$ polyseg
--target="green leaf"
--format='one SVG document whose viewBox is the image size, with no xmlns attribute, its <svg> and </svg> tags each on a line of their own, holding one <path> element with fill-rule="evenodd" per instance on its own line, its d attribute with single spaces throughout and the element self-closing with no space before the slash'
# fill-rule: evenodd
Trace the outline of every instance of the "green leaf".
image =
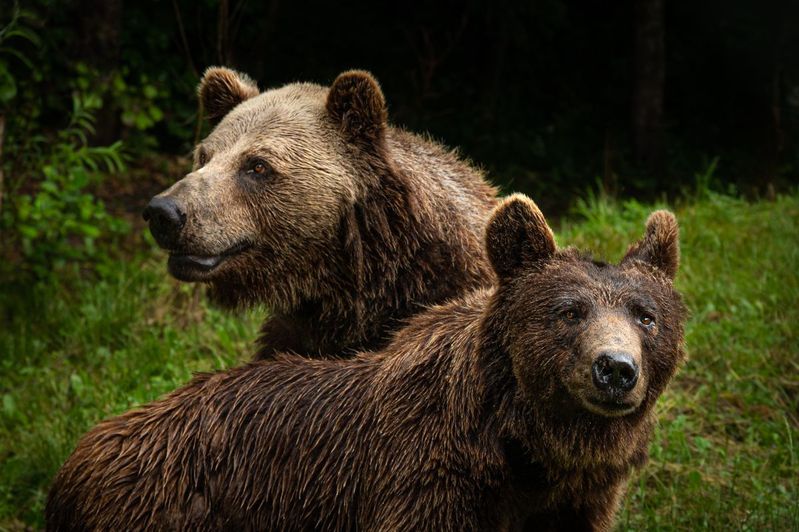
<svg viewBox="0 0 799 532">
<path fill-rule="evenodd" d="M 126 84 L 124 80 L 121 75 L 117 74 L 114 78 L 113 81 L 113 85 L 114 89 L 118 92 L 123 92 L 126 88 Z"/>
<path fill-rule="evenodd" d="M 85 388 L 83 380 L 80 375 L 76 373 L 72 373 L 69 378 L 71 387 L 74 392 L 79 396 L 81 395 Z"/>
<path fill-rule="evenodd" d="M 13 37 L 18 37 L 24 39 L 28 41 L 32 44 L 37 47 L 41 44 L 39 37 L 31 30 L 27 28 L 18 26 L 14 28 L 3 33 L 3 37 L 5 41 Z"/>
<path fill-rule="evenodd" d="M 52 181 L 48 180 L 41 183 L 41 189 L 42 191 L 54 194 L 54 195 L 58 193 L 58 186 Z"/>
<path fill-rule="evenodd" d="M 92 225 L 88 224 L 81 224 L 80 227 L 85 236 L 93 238 L 99 237 L 101 233 L 100 229 Z"/>
<path fill-rule="evenodd" d="M 149 109 L 149 114 L 153 121 L 153 122 L 157 122 L 161 120 L 163 117 L 163 113 L 159 107 L 155 106 L 151 106 Z"/>
<path fill-rule="evenodd" d="M 144 113 L 138 113 L 135 119 L 135 123 L 136 127 L 140 130 L 144 130 L 150 127 L 153 123 L 151 119 Z"/>
<path fill-rule="evenodd" d="M 11 101 L 17 95 L 17 87 L 15 79 L 10 72 L 9 72 L 5 63 L 0 62 L 0 104 L 5 104 Z"/>
<path fill-rule="evenodd" d="M 8 417 L 12 417 L 17 411 L 16 405 L 14 399 L 14 397 L 7 393 L 3 395 L 3 411 Z"/>
<path fill-rule="evenodd" d="M 32 70 L 34 69 L 34 65 L 32 61 L 24 54 L 20 51 L 13 48 L 8 47 L 0 47 L 0 55 L 10 55 L 15 57 L 28 68 Z"/>
<path fill-rule="evenodd" d="M 24 225 L 20 225 L 18 228 L 23 237 L 30 239 L 34 239 L 38 236 L 38 232 L 36 228 L 30 226 Z"/>
<path fill-rule="evenodd" d="M 129 110 L 125 110 L 122 114 L 121 119 L 124 125 L 129 127 L 133 126 L 136 119 L 136 114 Z"/>
</svg>

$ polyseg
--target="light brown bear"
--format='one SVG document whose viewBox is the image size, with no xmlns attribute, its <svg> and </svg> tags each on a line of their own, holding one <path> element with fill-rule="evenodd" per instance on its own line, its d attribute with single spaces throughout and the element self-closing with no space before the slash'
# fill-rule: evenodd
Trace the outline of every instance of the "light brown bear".
<svg viewBox="0 0 799 532">
<path fill-rule="evenodd" d="M 669 212 L 652 213 L 643 239 L 631 247 L 618 265 L 604 264 L 570 249 L 558 250 L 542 214 L 531 200 L 514 195 L 498 208 L 486 231 L 488 254 L 499 279 L 497 288 L 479 290 L 414 316 L 383 351 L 343 360 L 312 360 L 289 354 L 223 372 L 203 375 L 168 397 L 100 424 L 84 437 L 57 476 L 47 502 L 48 530 L 453 530 L 609 530 L 632 469 L 646 462 L 657 400 L 683 358 L 684 307 L 672 284 L 679 262 L 677 222 Z"/>
<path fill-rule="evenodd" d="M 360 350 L 384 347 L 392 331 L 425 306 L 439 303 L 479 286 L 490 286 L 493 278 L 480 242 L 487 215 L 496 203 L 496 190 L 485 181 L 482 173 L 436 143 L 388 125 L 385 99 L 374 77 L 363 71 L 341 73 L 330 88 L 308 83 L 295 83 L 261 93 L 249 77 L 225 68 L 209 68 L 198 87 L 199 98 L 207 116 L 220 122 L 196 148 L 193 171 L 151 201 L 143 214 L 157 242 L 170 253 L 168 270 L 179 280 L 208 283 L 212 299 L 229 307 L 265 302 L 272 312 L 261 330 L 259 358 L 266 358 L 276 351 L 290 351 L 310 356 L 329 355 L 345 356 Z"/>
</svg>

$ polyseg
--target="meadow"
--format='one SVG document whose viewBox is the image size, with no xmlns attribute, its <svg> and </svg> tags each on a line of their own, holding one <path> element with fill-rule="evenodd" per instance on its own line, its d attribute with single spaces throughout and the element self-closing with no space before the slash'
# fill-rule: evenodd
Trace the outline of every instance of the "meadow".
<svg viewBox="0 0 799 532">
<path fill-rule="evenodd" d="M 677 282 L 690 311 L 686 342 L 690 357 L 658 405 L 658 427 L 651 448 L 651 462 L 631 482 L 618 522 L 618 530 L 799 530 L 799 244 L 799 192 L 754 202 L 701 190 L 671 205 L 653 205 L 588 196 L 555 225 L 559 244 L 591 249 L 597 257 L 618 261 L 628 243 L 641 235 L 647 214 L 655 207 L 672 207 L 681 223 L 682 263 Z M 137 231 L 130 251 L 90 276 L 65 268 L 64 273 L 42 282 L 2 287 L 0 348 L 0 530 L 40 529 L 48 484 L 81 435 L 98 421 L 159 397 L 188 381 L 194 372 L 220 370 L 248 360 L 264 308 L 233 315 L 208 306 L 201 287 L 177 283 L 166 275 L 165 256 L 144 232 Z"/>
</svg>

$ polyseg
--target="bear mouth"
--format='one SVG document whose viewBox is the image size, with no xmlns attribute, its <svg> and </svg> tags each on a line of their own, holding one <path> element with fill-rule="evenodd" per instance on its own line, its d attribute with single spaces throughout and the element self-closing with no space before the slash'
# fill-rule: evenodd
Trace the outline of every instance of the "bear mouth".
<svg viewBox="0 0 799 532">
<path fill-rule="evenodd" d="M 638 404 L 631 401 L 626 401 L 604 400 L 593 398 L 589 398 L 583 401 L 584 406 L 591 412 L 607 417 L 620 417 L 630 414 L 636 410 Z"/>
<path fill-rule="evenodd" d="M 219 254 L 210 256 L 206 255 L 187 254 L 174 252 L 170 253 L 168 261 L 168 268 L 171 274 L 179 280 L 188 282 L 208 280 L 214 272 L 225 262 L 229 259 L 242 253 L 252 246 L 249 242 L 243 241 L 231 247 Z"/>
</svg>

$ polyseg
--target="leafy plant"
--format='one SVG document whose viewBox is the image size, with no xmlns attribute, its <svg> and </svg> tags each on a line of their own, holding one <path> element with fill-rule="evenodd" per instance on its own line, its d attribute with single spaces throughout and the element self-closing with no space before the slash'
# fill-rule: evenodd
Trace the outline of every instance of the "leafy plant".
<svg viewBox="0 0 799 532">
<path fill-rule="evenodd" d="M 104 77 L 97 69 L 80 62 L 75 68 L 76 76 L 74 83 L 75 88 L 82 93 L 94 93 L 101 99 L 101 106 L 113 109 L 118 115 L 120 122 L 124 126 L 135 146 L 142 148 L 151 148 L 157 145 L 157 139 L 145 133 L 164 120 L 164 113 L 158 102 L 166 102 L 171 94 L 159 84 L 151 80 L 147 74 L 134 75 L 124 66 Z"/>
<path fill-rule="evenodd" d="M 15 1 L 11 14 L 11 20 L 0 29 L 0 212 L 2 212 L 3 199 L 5 195 L 5 174 L 3 166 L 3 149 L 6 138 L 7 123 L 6 116 L 7 111 L 18 92 L 18 85 L 17 78 L 12 71 L 9 60 L 15 59 L 29 69 L 33 71 L 33 66 L 28 56 L 17 47 L 9 45 L 9 42 L 16 45 L 19 41 L 25 41 L 39 48 L 40 42 L 37 35 L 25 25 L 26 19 L 33 18 L 30 14 L 21 10 Z"/>
<path fill-rule="evenodd" d="M 33 65 L 28 56 L 16 47 L 9 45 L 9 41 L 16 41 L 23 40 L 37 47 L 41 44 L 37 34 L 24 24 L 27 20 L 33 18 L 31 14 L 19 8 L 15 1 L 11 19 L 0 31 L 0 109 L 4 108 L 14 99 L 18 91 L 17 80 L 10 67 L 8 60 L 14 58 L 30 69 L 34 69 Z"/>
<path fill-rule="evenodd" d="M 3 215 L 3 226 L 17 235 L 26 266 L 38 277 L 45 277 L 68 262 L 87 264 L 91 262 L 102 262 L 107 255 L 95 246 L 95 241 L 103 235 L 110 236 L 124 234 L 128 229 L 127 223 L 108 214 L 102 201 L 94 197 L 88 190 L 104 173 L 122 172 L 125 166 L 120 140 L 107 147 L 89 146 L 88 137 L 94 133 L 94 112 L 102 104 L 97 96 L 74 94 L 70 121 L 67 127 L 59 132 L 48 154 L 42 158 L 41 166 L 32 170 L 30 178 L 37 190 L 26 194 L 19 194 L 12 198 L 12 208 Z"/>
</svg>

